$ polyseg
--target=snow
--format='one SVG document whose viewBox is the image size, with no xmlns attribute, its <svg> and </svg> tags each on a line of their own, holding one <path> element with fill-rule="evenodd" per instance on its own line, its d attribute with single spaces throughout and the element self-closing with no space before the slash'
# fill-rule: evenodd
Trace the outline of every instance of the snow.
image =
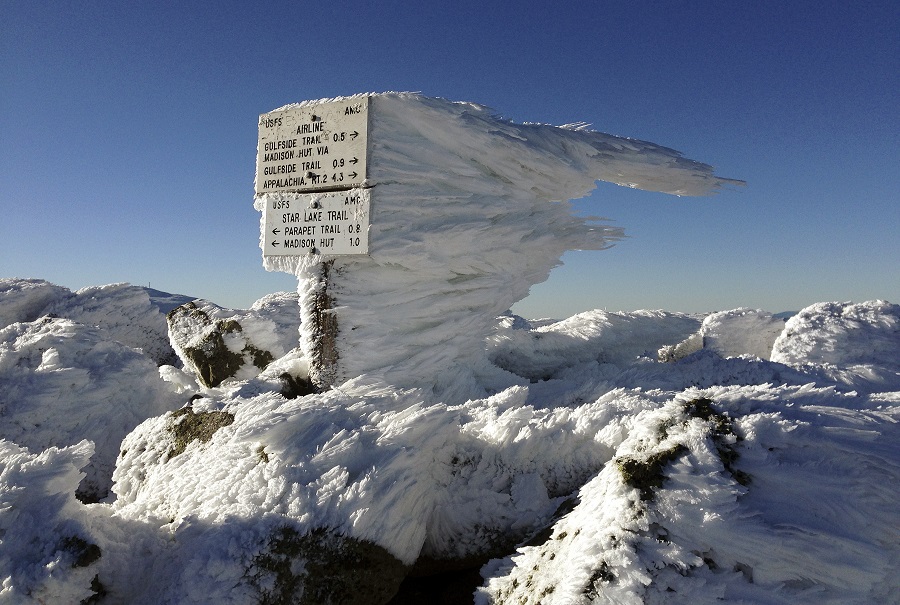
<svg viewBox="0 0 900 605">
<path fill-rule="evenodd" d="M 396 590 L 402 577 L 378 577 L 378 592 L 362 582 L 366 571 L 328 558 L 363 543 L 372 557 L 403 571 L 480 564 L 483 584 L 471 597 L 476 604 L 900 603 L 900 338 L 898 306 L 884 301 L 815 304 L 784 322 L 767 311 L 741 308 L 700 316 L 654 310 L 615 313 L 595 310 L 558 321 L 528 321 L 506 311 L 571 248 L 604 248 L 621 236 L 618 230 L 571 216 L 566 200 L 588 192 L 596 179 L 679 194 L 704 194 L 727 182 L 668 148 L 571 127 L 509 123 L 478 105 L 392 93 L 372 97 L 370 186 L 373 198 L 370 257 L 328 258 L 340 359 L 331 388 L 305 395 L 285 389 L 284 378 L 302 379 L 313 373 L 310 304 L 322 282 L 322 267 L 306 258 L 265 258 L 265 265 L 298 276 L 298 294 L 274 293 L 244 311 L 121 283 L 73 291 L 36 279 L 0 279 L 0 603 L 241 604 L 310 599 L 332 578 L 361 601 Z M 221 322 L 227 353 L 263 347 L 276 358 L 263 369 L 244 369 L 213 387 L 204 387 L 190 363 L 173 354 Z M 257 210 L 280 194 L 257 199 Z"/>
<path fill-rule="evenodd" d="M 175 357 L 167 335 L 165 313 L 171 308 L 189 301 L 188 297 L 167 294 L 163 297 L 155 296 L 156 291 L 127 284 L 114 284 L 105 286 L 84 288 L 74 292 L 42 280 L 0 279 L 0 328 L 16 322 L 29 322 L 45 315 L 70 319 L 77 322 L 98 327 L 108 334 L 108 338 L 132 347 L 140 348 L 159 365 L 173 362 Z"/>
<path fill-rule="evenodd" d="M 142 352 L 110 339 L 111 332 L 65 319 L 46 316 L 35 321 L 15 323 L 0 330 L 0 378 L 4 387 L 0 391 L 0 437 L 37 452 L 53 446 L 65 447 L 90 438 L 96 450 L 80 490 L 92 498 L 104 498 L 111 486 L 112 472 L 122 439 L 143 419 L 163 413 L 180 405 L 180 398 L 170 390 L 160 376 L 156 364 Z"/>
<path fill-rule="evenodd" d="M 164 413 L 182 406 L 190 389 L 162 375 L 187 376 L 184 369 L 157 365 L 145 354 L 111 339 L 111 332 L 63 318 L 42 317 L 0 330 L 0 376 L 4 385 L 0 474 L 1 596 L 11 602 L 76 602 L 90 596 L 95 575 L 112 603 L 249 603 L 257 597 L 246 573 L 276 527 L 323 528 L 377 544 L 408 565 L 423 556 L 447 560 L 485 551 L 502 536 L 513 554 L 488 563 L 475 603 L 712 603 L 886 603 L 897 602 L 900 516 L 895 505 L 900 483 L 900 362 L 896 304 L 874 302 L 811 305 L 786 323 L 771 355 L 757 355 L 760 342 L 772 340 L 768 313 L 738 309 L 701 318 L 656 311 L 627 313 L 591 312 L 537 327 L 507 314 L 498 318 L 484 348 L 505 368 L 506 385 L 489 397 L 437 402 L 421 389 L 400 389 L 377 376 L 360 376 L 326 392 L 288 400 L 272 388 L 271 370 L 212 389 L 195 389 L 191 413 L 227 412 L 234 420 L 175 454 L 172 427 L 185 419 Z M 649 501 L 623 478 L 620 461 L 647 459 L 680 446 Z M 703 330 L 728 335 L 728 346 L 705 347 L 668 364 L 655 359 L 654 351 Z M 95 478 L 111 471 L 112 493 L 105 502 L 87 505 L 74 498 L 86 473 Z M 281 308 L 270 297 L 253 307 L 261 319 L 271 309 L 271 339 L 297 331 L 277 319 Z M 704 397 L 729 426 L 685 410 Z M 273 364 L 278 368 L 302 366 L 302 354 L 294 350 Z M 72 566 L 89 544 L 103 555 L 83 567 Z M 545 526 L 552 532 L 543 542 L 528 539 Z M 730 449 L 737 454 L 726 466 L 721 452 Z M 46 285 L 62 301 L 71 295 Z"/>
</svg>

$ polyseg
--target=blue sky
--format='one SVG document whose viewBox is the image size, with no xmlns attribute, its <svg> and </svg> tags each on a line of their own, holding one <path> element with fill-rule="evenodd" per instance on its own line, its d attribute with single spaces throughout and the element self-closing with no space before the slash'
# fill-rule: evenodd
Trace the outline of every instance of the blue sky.
<svg viewBox="0 0 900 605">
<path fill-rule="evenodd" d="M 370 91 L 405 90 L 488 105 L 510 120 L 559 124 L 585 120 L 598 130 L 660 143 L 715 166 L 718 174 L 748 182 L 709 198 L 679 198 L 601 184 L 593 195 L 575 203 L 579 212 L 609 217 L 630 236 L 608 251 L 570 252 L 553 275 L 513 309 L 527 316 L 565 316 L 591 308 L 708 311 L 746 306 L 774 311 L 796 310 L 814 302 L 881 298 L 900 303 L 900 35 L 900 3 L 892 2 L 446 2 L 120 2 L 38 3 L 13 0 L 0 7 L 0 277 L 35 277 L 73 288 L 123 281 L 209 299 L 226 306 L 245 307 L 265 293 L 297 287 L 293 276 L 263 271 L 258 244 L 258 213 L 252 208 L 257 116 L 287 103 Z"/>
</svg>

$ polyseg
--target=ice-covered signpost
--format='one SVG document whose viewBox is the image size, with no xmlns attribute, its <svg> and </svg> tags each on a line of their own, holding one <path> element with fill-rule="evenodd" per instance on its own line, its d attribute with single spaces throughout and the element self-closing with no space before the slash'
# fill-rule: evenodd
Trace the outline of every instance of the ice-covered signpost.
<svg viewBox="0 0 900 605">
<path fill-rule="evenodd" d="M 260 115 L 255 207 L 262 212 L 260 241 L 265 269 L 289 272 L 298 277 L 301 306 L 300 345 L 308 362 L 310 381 L 320 389 L 360 376 L 400 387 L 419 388 L 428 397 L 447 399 L 477 395 L 490 387 L 491 377 L 474 373 L 485 366 L 486 342 L 497 316 L 526 296 L 531 285 L 543 281 L 567 249 L 603 249 L 622 236 L 620 230 L 572 214 L 567 200 L 585 196 L 599 180 L 678 195 L 706 195 L 729 180 L 713 176 L 712 168 L 665 147 L 588 130 L 583 124 L 563 126 L 512 123 L 477 104 L 452 102 L 409 93 L 387 93 L 305 102 Z"/>
<path fill-rule="evenodd" d="M 268 263 L 289 266 L 293 269 L 304 268 L 306 296 L 301 299 L 303 322 L 301 344 L 310 363 L 310 378 L 315 386 L 322 388 L 333 384 L 338 374 L 338 326 L 329 289 L 330 271 L 336 256 L 368 254 L 370 198 L 366 186 L 369 98 L 364 96 L 332 102 L 304 105 L 260 116 L 257 162 L 256 195 L 264 197 L 261 241 L 264 257 L 292 257 L 295 262 Z"/>
</svg>

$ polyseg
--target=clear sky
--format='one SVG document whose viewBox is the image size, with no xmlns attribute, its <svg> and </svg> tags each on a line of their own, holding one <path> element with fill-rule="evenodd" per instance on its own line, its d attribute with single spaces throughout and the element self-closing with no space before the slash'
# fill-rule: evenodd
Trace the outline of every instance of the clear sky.
<svg viewBox="0 0 900 605">
<path fill-rule="evenodd" d="M 71 288 L 126 282 L 209 299 L 221 305 L 242 308 L 268 292 L 296 289 L 294 277 L 261 269 L 258 214 L 252 207 L 258 115 L 294 101 L 399 89 L 485 104 L 511 120 L 562 124 L 585 120 L 601 131 L 656 142 L 715 166 L 719 175 L 747 181 L 747 186 L 706 198 L 679 198 L 602 184 L 576 206 L 579 212 L 609 217 L 630 236 L 608 251 L 568 252 L 561 267 L 513 309 L 524 315 L 564 317 L 587 309 L 709 311 L 747 306 L 777 312 L 833 300 L 900 299 L 900 2 L 583 1 L 325 2 L 111 2 L 46 3 L 10 0 L 0 7 L 0 277 L 39 277 Z"/>
</svg>

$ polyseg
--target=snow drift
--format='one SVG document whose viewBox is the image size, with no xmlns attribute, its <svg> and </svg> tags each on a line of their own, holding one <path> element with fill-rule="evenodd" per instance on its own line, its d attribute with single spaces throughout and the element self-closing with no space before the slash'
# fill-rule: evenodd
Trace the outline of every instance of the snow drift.
<svg viewBox="0 0 900 605">
<path fill-rule="evenodd" d="M 521 318 L 500 316 L 485 347 L 504 369 L 506 381 L 493 396 L 435 403 L 421 392 L 361 376 L 327 392 L 288 399 L 272 386 L 273 375 L 303 358 L 290 351 L 254 378 L 233 378 L 212 389 L 187 380 L 190 370 L 156 365 L 140 351 L 101 337 L 102 330 L 63 318 L 40 318 L 7 326 L 0 348 L 5 430 L 0 467 L 0 596 L 11 602 L 188 603 L 387 602 L 409 571 L 482 564 L 484 581 L 469 603 L 707 603 L 897 603 L 900 515 L 895 506 L 900 475 L 900 355 L 896 305 L 877 301 L 854 305 L 812 305 L 787 323 L 769 361 L 751 352 L 767 336 L 767 322 L 742 320 L 731 323 L 731 350 L 705 347 L 668 364 L 656 360 L 655 350 L 683 341 L 706 323 L 700 318 L 661 312 L 612 313 L 596 311 L 534 328 Z M 117 438 L 112 493 L 104 503 L 85 505 L 74 497 L 97 453 L 111 441 L 92 428 L 127 425 L 129 434 Z M 124 400 L 152 386 L 156 408 L 144 402 L 145 416 L 116 414 L 114 391 Z M 295 327 L 278 320 L 279 306 L 256 305 L 272 311 L 273 340 L 297 333 Z M 79 389 L 42 376 L 50 371 L 91 376 Z M 878 367 L 878 384 L 859 368 Z M 748 314 L 736 309 L 710 323 Z M 113 353 L 131 361 L 111 363 Z"/>
</svg>

